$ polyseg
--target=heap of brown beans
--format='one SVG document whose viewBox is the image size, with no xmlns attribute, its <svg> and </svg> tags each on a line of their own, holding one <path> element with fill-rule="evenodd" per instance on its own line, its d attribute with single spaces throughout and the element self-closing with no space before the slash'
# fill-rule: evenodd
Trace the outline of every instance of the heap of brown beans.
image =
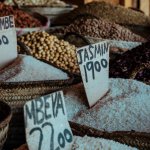
<svg viewBox="0 0 150 150">
<path fill-rule="evenodd" d="M 65 34 L 69 32 L 75 32 L 80 34 L 86 36 L 103 39 L 120 40 L 127 41 L 140 42 L 144 42 L 147 40 L 142 37 L 136 34 L 135 34 L 131 31 L 130 30 L 123 27 L 115 23 L 110 22 L 101 18 L 102 19 L 93 19 L 81 18 L 76 20 L 71 24 L 70 25 L 65 27 L 62 29 L 57 29 L 53 32 L 61 33 Z"/>
<path fill-rule="evenodd" d="M 30 15 L 27 13 L 23 11 L 18 9 L 19 8 L 15 8 L 9 5 L 6 5 L 2 3 L 0 3 L 0 17 L 11 15 L 13 15 L 15 20 L 15 26 L 18 27 L 22 28 L 31 27 L 29 28 L 34 27 L 38 27 L 42 26 L 41 22 L 38 20 L 34 18 Z"/>
<path fill-rule="evenodd" d="M 58 67 L 68 71 L 68 72 L 75 73 L 79 73 L 79 68 L 77 63 L 76 52 L 76 48 L 75 46 L 70 44 L 66 41 L 62 40 L 59 40 L 56 36 L 50 35 L 44 31 L 42 32 L 35 32 L 29 33 L 26 35 L 25 35 L 18 37 L 18 41 L 22 42 L 23 43 L 31 49 L 30 53 L 35 57 L 38 59 L 42 59 L 47 61 L 57 66 Z"/>
</svg>

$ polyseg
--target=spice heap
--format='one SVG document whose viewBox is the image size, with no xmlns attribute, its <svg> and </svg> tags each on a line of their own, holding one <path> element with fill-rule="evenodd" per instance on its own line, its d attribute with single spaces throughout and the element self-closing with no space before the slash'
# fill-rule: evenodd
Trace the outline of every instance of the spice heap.
<svg viewBox="0 0 150 150">
<path fill-rule="evenodd" d="M 135 34 L 129 30 L 125 28 L 120 26 L 120 25 L 107 21 L 103 19 L 87 19 L 82 18 L 74 21 L 75 22 L 66 27 L 62 29 L 55 29 L 57 30 L 53 32 L 61 33 L 65 34 L 69 32 L 75 32 L 85 36 L 93 37 L 103 39 L 121 40 L 128 41 L 145 42 L 146 40 L 140 36 Z"/>
<path fill-rule="evenodd" d="M 30 48 L 30 54 L 39 59 L 45 60 L 57 66 L 58 67 L 68 71 L 72 73 L 79 73 L 79 68 L 77 63 L 76 52 L 76 47 L 63 40 L 59 40 L 56 36 L 50 35 L 47 33 L 43 31 L 44 32 L 33 32 L 26 35 L 24 35 L 20 37 L 18 37 L 18 40 L 23 43 Z"/>
<path fill-rule="evenodd" d="M 131 9 L 128 9 L 122 6 L 118 5 L 117 6 L 104 2 L 93 2 L 82 6 L 74 10 L 70 13 L 66 19 L 69 20 L 71 20 L 82 14 L 91 14 L 99 18 L 102 17 L 100 18 L 106 19 L 119 24 L 139 25 L 144 26 L 149 26 L 150 24 L 150 18 L 142 13 L 140 12 L 135 11 Z"/>
<path fill-rule="evenodd" d="M 147 85 L 138 81 L 126 79 L 110 79 L 110 92 L 104 97 L 93 107 L 89 109 L 87 103 L 86 94 L 84 94 L 84 89 L 83 85 L 76 85 L 66 89 L 64 91 L 66 107 L 68 111 L 68 119 L 71 121 L 101 130 L 112 131 L 129 131 L 134 130 L 140 132 L 145 132 L 149 133 L 150 131 L 150 125 L 149 127 L 150 119 L 150 94 L 149 96 L 150 90 L 150 86 Z"/>
<path fill-rule="evenodd" d="M 41 22 L 34 18 L 30 15 L 23 11 L 18 9 L 19 8 L 13 8 L 12 6 L 6 5 L 2 3 L 0 3 L 0 17 L 11 15 L 13 15 L 15 19 L 15 26 L 18 27 L 23 28 L 30 27 L 30 28 L 34 27 L 38 27 L 42 26 Z"/>
<path fill-rule="evenodd" d="M 45 6 L 58 7 L 62 7 L 67 5 L 62 1 L 60 0 L 23 0 L 25 1 L 19 0 L 15 0 L 15 2 L 19 5 L 32 5 L 36 6 L 35 5 Z M 14 4 L 12 0 L 6 0 L 5 3 L 8 4 Z"/>
<path fill-rule="evenodd" d="M 110 77 L 121 78 L 130 78 L 145 82 L 146 83 L 150 85 L 150 42 L 147 42 L 129 51 L 128 51 L 121 55 L 117 57 L 112 61 L 110 61 Z"/>
</svg>

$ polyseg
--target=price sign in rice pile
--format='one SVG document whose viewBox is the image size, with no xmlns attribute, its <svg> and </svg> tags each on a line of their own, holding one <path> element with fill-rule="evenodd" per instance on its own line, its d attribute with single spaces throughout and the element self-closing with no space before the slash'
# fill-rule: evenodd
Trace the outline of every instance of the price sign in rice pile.
<svg viewBox="0 0 150 150">
<path fill-rule="evenodd" d="M 12 16 L 7 16 L 3 17 L 0 17 L 0 68 L 4 67 L 6 65 L 12 61 L 17 57 L 17 43 L 16 32 L 15 28 L 14 17 Z"/>
<path fill-rule="evenodd" d="M 92 106 L 106 94 L 108 90 L 109 86 L 109 46 L 108 42 L 104 41 L 105 42 L 102 42 L 86 46 L 78 49 L 77 52 L 78 64 L 79 64 L 82 77 L 86 93 L 88 101 L 90 107 Z"/>
<path fill-rule="evenodd" d="M 66 109 L 65 106 L 63 93 L 62 91 L 58 91 L 58 92 L 53 93 L 28 102 L 24 105 L 24 115 L 25 121 L 26 137 L 29 149 L 32 150 L 64 150 L 69 149 L 72 143 L 73 139 L 73 135 L 68 122 L 67 119 Z"/>
</svg>

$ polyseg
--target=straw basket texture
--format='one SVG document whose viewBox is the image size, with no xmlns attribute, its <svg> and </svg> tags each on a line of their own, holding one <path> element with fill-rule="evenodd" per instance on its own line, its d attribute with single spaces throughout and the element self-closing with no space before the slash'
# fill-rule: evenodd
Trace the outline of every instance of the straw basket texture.
<svg viewBox="0 0 150 150">
<path fill-rule="evenodd" d="M 6 143 L 5 148 L 6 150 L 8 149 L 9 150 L 14 148 L 25 142 L 24 124 L 23 109 L 23 105 L 29 100 L 40 97 L 44 95 L 46 95 L 58 90 L 60 90 L 65 87 L 67 87 L 75 83 L 77 83 L 76 82 L 72 76 L 70 79 L 66 80 L 45 81 L 24 82 L 16 83 L 0 83 L 0 100 L 5 102 L 11 106 L 13 114 L 12 120 L 10 124 L 10 127 L 8 135 L 8 139 Z"/>
</svg>

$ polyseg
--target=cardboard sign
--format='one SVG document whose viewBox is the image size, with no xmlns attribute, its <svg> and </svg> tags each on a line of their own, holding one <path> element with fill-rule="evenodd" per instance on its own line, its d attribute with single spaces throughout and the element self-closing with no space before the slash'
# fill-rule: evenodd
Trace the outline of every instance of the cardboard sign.
<svg viewBox="0 0 150 150">
<path fill-rule="evenodd" d="M 15 28 L 14 17 L 12 16 L 7 16 L 3 17 L 0 17 L 0 68 L 4 67 L 6 65 L 12 61 L 17 57 L 17 43 L 16 32 Z"/>
<path fill-rule="evenodd" d="M 70 128 L 67 118 L 66 110 L 62 91 L 58 91 L 49 95 L 27 102 L 24 107 L 25 129 L 26 127 L 26 137 L 29 149 L 30 150 L 66 150 L 70 148 L 73 140 L 73 135 Z"/>
<path fill-rule="evenodd" d="M 89 106 L 93 106 L 97 101 L 105 95 L 108 90 L 109 82 L 108 84 L 109 72 L 109 46 L 108 42 L 100 42 L 100 43 L 89 45 L 78 49 L 77 52 L 78 64 L 79 64 L 82 77 L 87 97 L 89 104 Z"/>
</svg>

